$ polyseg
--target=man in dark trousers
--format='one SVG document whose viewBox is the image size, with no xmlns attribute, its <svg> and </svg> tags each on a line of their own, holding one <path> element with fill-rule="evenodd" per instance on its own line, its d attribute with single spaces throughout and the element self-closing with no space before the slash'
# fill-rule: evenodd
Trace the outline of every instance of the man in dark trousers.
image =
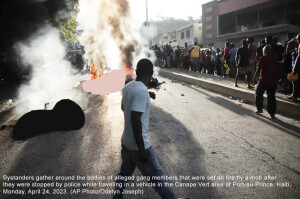
<svg viewBox="0 0 300 199">
<path fill-rule="evenodd" d="M 255 94 L 257 111 L 255 112 L 258 113 L 262 113 L 263 111 L 263 95 L 265 91 L 267 91 L 268 107 L 268 113 L 270 114 L 271 118 L 271 119 L 275 119 L 276 109 L 276 100 L 275 95 L 277 87 L 279 72 L 280 74 L 280 68 L 276 57 L 273 53 L 272 50 L 272 46 L 268 45 L 264 47 L 263 52 L 264 56 L 260 57 L 258 64 L 258 67 L 255 74 L 254 80 L 254 84 L 259 73 L 259 80 L 257 85 Z"/>
<path fill-rule="evenodd" d="M 234 86 L 237 87 L 238 87 L 237 81 L 238 79 L 238 75 L 241 73 L 245 73 L 247 80 L 248 85 L 247 88 L 249 89 L 253 88 L 250 84 L 251 79 L 251 75 L 249 71 L 250 71 L 248 67 L 249 67 L 249 54 L 248 43 L 246 40 L 242 40 L 242 47 L 237 50 L 236 57 L 237 71 L 235 79 L 235 83 Z"/>
<path fill-rule="evenodd" d="M 147 59 L 142 59 L 138 62 L 136 72 L 137 76 L 136 81 L 132 81 L 123 88 L 122 101 L 122 109 L 124 113 L 124 118 L 125 122 L 123 134 L 121 139 L 122 147 L 121 155 L 122 157 L 122 165 L 116 181 L 116 192 L 113 198 L 123 198 L 123 191 L 125 187 L 126 178 L 132 175 L 136 167 L 137 167 L 144 176 L 148 177 L 147 181 L 156 185 L 153 187 L 160 196 L 165 199 L 174 199 L 175 197 L 171 189 L 165 186 L 164 174 L 148 139 L 148 134 L 150 110 L 150 97 L 148 92 L 148 88 L 153 72 L 153 65 L 151 61 Z"/>
</svg>

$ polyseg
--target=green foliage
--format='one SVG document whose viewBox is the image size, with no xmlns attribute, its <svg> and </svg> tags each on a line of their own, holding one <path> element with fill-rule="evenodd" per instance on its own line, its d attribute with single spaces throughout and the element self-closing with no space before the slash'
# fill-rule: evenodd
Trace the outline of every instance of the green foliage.
<svg viewBox="0 0 300 199">
<path fill-rule="evenodd" d="M 72 41 L 76 40 L 75 36 L 77 32 L 77 27 L 78 23 L 76 22 L 76 18 L 73 16 L 69 16 L 71 17 L 64 17 L 60 19 L 57 19 L 56 22 L 59 28 L 64 40 L 71 41 Z"/>
<path fill-rule="evenodd" d="M 76 22 L 76 18 L 78 11 L 79 13 L 78 4 L 78 0 L 72 0 L 68 1 L 70 2 L 71 9 L 65 10 L 64 15 L 65 16 L 60 16 L 55 19 L 55 23 L 58 27 L 60 30 L 63 39 L 71 42 L 76 40 L 76 36 L 78 23 Z"/>
</svg>

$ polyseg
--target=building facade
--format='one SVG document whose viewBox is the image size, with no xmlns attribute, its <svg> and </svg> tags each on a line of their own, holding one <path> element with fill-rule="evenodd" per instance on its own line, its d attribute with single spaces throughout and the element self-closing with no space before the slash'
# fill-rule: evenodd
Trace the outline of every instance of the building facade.
<svg viewBox="0 0 300 199">
<path fill-rule="evenodd" d="M 248 37 L 253 37 L 256 43 L 267 35 L 278 36 L 280 42 L 283 43 L 288 40 L 289 40 L 300 32 L 300 0 L 224 0 L 222 1 L 213 1 L 206 4 L 202 5 L 203 30 L 202 34 L 204 46 L 207 47 L 211 46 L 218 47 L 223 47 L 225 42 L 233 43 L 240 46 L 241 40 Z"/>
<path fill-rule="evenodd" d="M 188 46 L 194 45 L 194 42 L 197 42 L 198 44 L 202 44 L 202 23 L 194 23 L 189 25 L 188 25 L 181 28 L 177 29 L 177 36 L 178 44 L 180 47 L 184 47 L 186 42 Z"/>
<path fill-rule="evenodd" d="M 160 37 L 158 43 L 160 45 L 165 45 L 167 44 L 174 48 L 178 46 L 183 47 L 185 46 L 185 42 L 186 44 L 187 42 L 188 46 L 194 45 L 194 43 L 196 40 L 198 44 L 202 44 L 202 24 L 201 22 L 197 22 L 197 23 L 190 24 L 186 26 L 180 28 L 176 30 L 169 32 L 166 33 L 161 36 Z"/>
</svg>

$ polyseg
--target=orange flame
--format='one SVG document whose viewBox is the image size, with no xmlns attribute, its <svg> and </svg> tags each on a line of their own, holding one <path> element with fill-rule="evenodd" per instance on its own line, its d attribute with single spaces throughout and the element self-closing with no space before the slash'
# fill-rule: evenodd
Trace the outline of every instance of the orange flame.
<svg viewBox="0 0 300 199">
<path fill-rule="evenodd" d="M 128 77 L 132 77 L 133 75 L 133 69 L 127 64 L 126 63 L 124 68 L 125 74 L 125 76 Z"/>
<path fill-rule="evenodd" d="M 90 70 L 91 80 L 95 79 L 102 76 L 103 75 L 103 71 L 102 69 L 98 69 L 96 62 L 95 62 L 92 57 L 91 61 Z M 126 63 L 125 62 L 124 70 L 126 79 L 127 78 L 133 78 L 134 76 L 134 71 L 132 67 L 130 67 L 130 65 Z"/>
<path fill-rule="evenodd" d="M 102 76 L 103 75 L 103 71 L 100 69 L 96 69 L 96 65 L 94 61 L 93 60 L 92 58 L 91 61 L 90 72 L 91 78 L 92 80 Z"/>
</svg>

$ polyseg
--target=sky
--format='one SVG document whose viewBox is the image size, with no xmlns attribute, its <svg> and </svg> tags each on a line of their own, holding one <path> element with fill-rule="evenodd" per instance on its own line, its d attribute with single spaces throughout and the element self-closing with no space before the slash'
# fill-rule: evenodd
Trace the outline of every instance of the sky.
<svg viewBox="0 0 300 199">
<path fill-rule="evenodd" d="M 191 16 L 195 19 L 199 19 L 201 17 L 202 13 L 202 9 L 201 5 L 210 1 L 212 0 L 148 0 L 148 10 L 149 20 L 158 20 L 162 18 L 160 17 L 172 17 L 178 19 L 188 19 L 189 16 Z M 144 20 L 146 19 L 146 0 L 129 0 L 132 8 L 133 13 L 132 14 Z"/>
</svg>

